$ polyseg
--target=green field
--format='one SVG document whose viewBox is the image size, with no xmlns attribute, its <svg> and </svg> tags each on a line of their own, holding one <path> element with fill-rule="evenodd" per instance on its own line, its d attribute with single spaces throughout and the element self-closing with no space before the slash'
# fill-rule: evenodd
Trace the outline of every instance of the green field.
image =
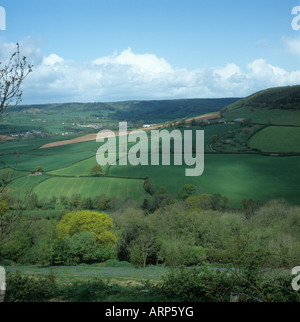
<svg viewBox="0 0 300 322">
<path fill-rule="evenodd" d="M 258 200 L 267 200 L 277 198 L 284 198 L 293 203 L 299 204 L 300 157 L 271 157 L 249 154 L 205 154 L 205 170 L 203 175 L 199 177 L 185 177 L 185 166 L 112 166 L 109 171 L 109 176 L 124 177 L 129 179 L 103 177 L 97 178 L 92 177 L 80 178 L 80 176 L 89 176 L 91 167 L 97 164 L 95 156 L 96 150 L 96 142 L 86 142 L 41 150 L 44 154 L 25 154 L 18 157 L 10 154 L 2 155 L 1 160 L 18 169 L 25 170 L 16 172 L 15 177 L 22 176 L 11 183 L 9 187 L 14 196 L 22 198 L 31 188 L 40 198 L 63 195 L 68 196 L 75 194 L 80 194 L 84 197 L 94 197 L 102 194 L 109 197 L 114 196 L 124 199 L 129 197 L 138 201 L 142 201 L 146 194 L 143 188 L 144 181 L 129 178 L 144 178 L 148 176 L 157 190 L 162 186 L 167 186 L 169 193 L 177 193 L 183 184 L 191 183 L 199 187 L 199 191 L 206 193 L 218 193 L 228 197 L 233 205 L 240 205 L 242 198 L 250 198 Z M 205 135 L 206 151 L 209 150 L 209 137 L 216 133 L 223 136 L 226 131 L 239 129 L 238 125 L 228 124 L 205 126 Z M 299 128 L 285 127 L 269 127 L 270 130 L 289 131 L 289 138 L 293 138 L 294 142 L 298 139 Z M 35 177 L 27 176 L 37 165 L 44 166 L 47 175 Z M 253 139 L 260 135 L 260 143 L 264 142 L 264 130 L 255 135 Z M 28 142 L 24 140 L 24 148 L 28 153 Z M 20 142 L 18 146 L 22 151 Z M 286 144 L 283 148 L 290 146 Z M 0 171 L 5 172 L 6 168 Z"/>
<path fill-rule="evenodd" d="M 97 165 L 97 161 L 95 155 L 93 155 L 93 156 L 87 159 L 73 164 L 73 165 L 53 171 L 51 171 L 48 173 L 52 175 L 73 176 L 88 176 L 90 175 L 90 171 L 93 166 Z M 102 167 L 103 169 L 103 173 L 105 173 L 106 169 L 106 167 Z"/>
<path fill-rule="evenodd" d="M 189 183 L 197 185 L 202 193 L 218 193 L 229 198 L 233 205 L 239 205 L 243 198 L 250 198 L 265 201 L 270 199 L 283 198 L 293 203 L 300 204 L 299 196 L 300 192 L 299 184 L 300 178 L 300 157 L 271 157 L 256 155 L 249 155 L 245 154 L 241 155 L 233 154 L 226 155 L 218 154 L 205 154 L 205 167 L 204 174 L 199 177 L 185 177 L 185 166 L 155 166 L 153 167 L 141 166 L 134 167 L 130 166 L 111 166 L 109 175 L 127 175 L 148 176 L 155 186 L 157 190 L 162 186 L 167 186 L 169 193 L 177 193 L 182 185 Z"/>
<path fill-rule="evenodd" d="M 124 179 L 103 177 L 69 178 L 55 177 L 44 181 L 35 187 L 33 190 L 40 198 L 47 197 L 47 198 L 64 196 L 69 197 L 75 194 L 80 194 L 84 198 L 88 197 L 93 198 L 97 196 L 104 195 L 107 197 L 117 197 L 123 200 L 127 198 L 131 198 L 137 201 L 141 202 L 148 196 L 143 188 L 144 180 Z"/>
<path fill-rule="evenodd" d="M 22 271 L 22 276 L 28 276 L 43 277 L 54 273 L 60 284 L 68 284 L 76 282 L 88 281 L 96 278 L 106 280 L 120 284 L 132 283 L 134 285 L 140 285 L 144 281 L 158 282 L 165 274 L 170 271 L 170 268 L 164 267 L 149 267 L 141 269 L 133 267 L 107 267 L 92 265 L 90 266 L 66 267 L 61 267 L 41 268 L 33 266 L 12 267 L 12 266 L 6 268 L 8 272 L 14 273 L 18 271 Z"/>
<path fill-rule="evenodd" d="M 15 197 L 21 200 L 25 198 L 27 194 L 31 191 L 34 186 L 38 184 L 42 181 L 46 179 L 45 176 L 33 176 L 28 175 L 21 177 L 14 180 L 8 185 L 8 191 Z"/>
<path fill-rule="evenodd" d="M 251 139 L 249 143 L 252 148 L 258 149 L 264 152 L 281 152 L 286 153 L 293 152 L 295 153 L 300 152 L 300 128 L 297 127 L 271 126 L 260 131 L 254 135 Z"/>
<path fill-rule="evenodd" d="M 234 120 L 238 118 L 242 118 L 249 119 L 255 123 L 267 124 L 280 125 L 291 125 L 300 126 L 300 110 L 287 110 L 275 109 L 270 111 L 266 109 L 256 110 L 252 110 L 249 108 L 244 107 L 236 109 L 227 111 L 223 113 L 224 118 L 228 120 Z"/>
<path fill-rule="evenodd" d="M 212 194 L 217 193 L 229 198 L 233 206 L 239 206 L 243 198 L 250 198 L 264 201 L 277 198 L 283 198 L 292 203 L 299 204 L 300 157 L 275 157 L 258 155 L 251 148 L 258 149 L 264 152 L 277 153 L 289 152 L 300 153 L 300 128 L 291 125 L 300 125 L 300 110 L 271 109 L 253 109 L 248 106 L 223 111 L 224 119 L 231 120 L 241 117 L 251 119 L 254 123 L 269 124 L 283 124 L 287 126 L 270 126 L 259 131 L 263 125 L 252 124 L 244 125 L 232 122 L 225 124 L 197 125 L 192 127 L 188 125 L 179 125 L 178 129 L 182 131 L 191 129 L 195 130 L 205 130 L 205 167 L 204 174 L 199 177 L 185 177 L 185 166 L 120 166 L 104 167 L 102 177 L 90 177 L 90 170 L 97 162 L 95 156 L 100 144 L 94 141 L 80 143 L 43 149 L 38 149 L 43 145 L 53 141 L 66 139 L 66 137 L 57 137 L 1 143 L 0 148 L 0 174 L 6 172 L 9 166 L 17 170 L 12 174 L 14 179 L 8 187 L 14 196 L 23 197 L 31 190 L 41 198 L 61 195 L 70 197 L 75 194 L 79 194 L 83 197 L 94 197 L 99 195 L 114 196 L 124 199 L 129 198 L 142 202 L 145 197 L 149 197 L 143 188 L 144 178 L 149 177 L 155 187 L 156 191 L 162 186 L 166 186 L 170 193 L 176 194 L 184 184 L 190 183 L 197 186 L 199 192 Z M 43 166 L 46 174 L 36 177 L 28 176 L 36 166 Z M 218 141 L 211 143 L 214 136 L 218 137 Z M 168 131 L 175 130 L 171 126 Z M 193 141 L 194 147 L 197 142 Z"/>
</svg>

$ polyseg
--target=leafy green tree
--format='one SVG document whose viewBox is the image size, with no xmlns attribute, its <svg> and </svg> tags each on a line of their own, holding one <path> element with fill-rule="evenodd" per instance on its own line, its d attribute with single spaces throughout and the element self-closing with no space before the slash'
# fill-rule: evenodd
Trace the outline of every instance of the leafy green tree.
<svg viewBox="0 0 300 322">
<path fill-rule="evenodd" d="M 103 170 L 103 168 L 99 165 L 95 165 L 97 166 L 92 167 L 90 173 L 91 171 L 91 175 L 94 176 L 98 176 L 102 174 Z"/>
<path fill-rule="evenodd" d="M 87 198 L 83 200 L 82 205 L 84 209 L 93 210 L 94 208 L 93 202 L 91 198 Z"/>
<path fill-rule="evenodd" d="M 185 184 L 185 186 L 184 184 L 178 193 L 178 196 L 179 198 L 184 200 L 191 196 L 196 190 L 196 186 L 191 184 Z"/>
<path fill-rule="evenodd" d="M 81 206 L 82 202 L 81 195 L 79 194 L 76 194 L 72 195 L 68 202 L 68 203 L 72 209 L 77 209 Z"/>
<path fill-rule="evenodd" d="M 188 237 L 181 236 L 181 237 L 175 235 L 162 239 L 161 241 L 159 254 L 162 259 L 167 266 L 175 267 L 191 265 L 197 265 L 202 263 L 206 258 L 206 251 L 203 247 L 194 245 L 193 240 Z"/>
<path fill-rule="evenodd" d="M 32 193 L 27 201 L 26 206 L 27 209 L 32 210 L 40 207 L 40 204 L 38 196 L 34 193 Z"/>
<path fill-rule="evenodd" d="M 74 265 L 82 263 L 90 264 L 98 262 L 103 262 L 109 259 L 116 258 L 116 252 L 114 247 L 110 246 L 100 246 L 95 239 L 93 232 L 84 232 L 76 233 L 71 237 L 65 236 L 61 241 L 58 249 L 56 253 L 55 261 L 59 264 L 68 265 Z"/>
<path fill-rule="evenodd" d="M 4 200 L 0 201 L 0 243 L 6 238 L 9 232 L 8 227 L 9 229 L 9 222 L 7 216 L 7 215 L 9 212 L 10 211 L 8 203 Z"/>
<path fill-rule="evenodd" d="M 148 179 L 146 179 L 144 186 L 145 191 L 151 195 L 155 194 L 153 193 L 155 192 L 153 183 Z"/>
<path fill-rule="evenodd" d="M 142 230 L 139 235 L 131 244 L 129 249 L 130 255 L 130 262 L 135 265 L 138 266 L 142 267 L 146 267 L 147 261 L 148 258 L 156 251 L 156 247 L 154 238 L 152 234 L 147 230 Z"/>
<path fill-rule="evenodd" d="M 84 210 L 85 211 L 78 211 L 66 214 L 61 220 L 58 225 L 58 235 L 60 239 L 66 236 L 72 237 L 75 233 L 84 232 L 93 232 L 96 240 L 99 245 L 106 245 L 111 246 L 115 245 L 119 237 L 112 231 L 113 227 L 113 220 L 106 213 L 102 212 L 102 213 Z"/>
<path fill-rule="evenodd" d="M 158 194 L 168 194 L 168 191 L 166 186 L 161 186 L 163 187 L 160 187 L 157 193 Z"/>
<path fill-rule="evenodd" d="M 145 215 L 146 215 L 148 214 L 150 209 L 150 205 L 149 200 L 145 198 L 142 205 L 142 209 L 144 210 Z"/>
<path fill-rule="evenodd" d="M 95 204 L 95 208 L 100 211 L 102 211 L 107 210 L 111 208 L 112 198 L 105 198 L 98 200 Z"/>
<path fill-rule="evenodd" d="M 37 173 L 38 172 L 43 173 L 45 171 L 44 167 L 40 166 L 36 166 L 34 172 Z"/>
<path fill-rule="evenodd" d="M 210 142 L 212 143 L 216 143 L 220 137 L 218 134 L 213 134 L 210 138 Z"/>
<path fill-rule="evenodd" d="M 196 119 L 192 119 L 191 122 L 191 126 L 196 126 L 197 124 L 197 123 Z"/>
<path fill-rule="evenodd" d="M 56 220 L 39 220 L 31 225 L 29 233 L 31 236 L 31 245 L 19 260 L 21 262 L 27 264 L 34 264 L 38 265 L 45 266 L 53 265 L 54 261 L 55 254 L 55 250 L 57 246 L 58 241 L 57 237 L 56 224 Z"/>
</svg>

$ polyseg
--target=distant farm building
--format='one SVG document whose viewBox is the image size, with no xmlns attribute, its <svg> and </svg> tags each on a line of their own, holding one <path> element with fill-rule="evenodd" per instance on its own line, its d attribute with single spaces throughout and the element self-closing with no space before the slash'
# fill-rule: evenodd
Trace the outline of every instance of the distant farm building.
<svg viewBox="0 0 300 322">
<path fill-rule="evenodd" d="M 148 128 L 158 125 L 156 124 L 145 124 L 144 123 L 143 128 Z"/>
<path fill-rule="evenodd" d="M 233 121 L 237 123 L 241 123 L 246 120 L 243 118 L 238 118 Z"/>
</svg>

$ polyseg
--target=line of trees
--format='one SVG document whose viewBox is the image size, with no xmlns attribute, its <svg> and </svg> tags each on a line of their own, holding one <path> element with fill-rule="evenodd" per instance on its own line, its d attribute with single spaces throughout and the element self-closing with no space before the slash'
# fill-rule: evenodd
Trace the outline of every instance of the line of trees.
<svg viewBox="0 0 300 322">
<path fill-rule="evenodd" d="M 123 201 L 101 196 L 88 202 L 79 196 L 68 199 L 68 206 L 64 209 L 46 212 L 56 214 L 48 217 L 43 216 L 44 209 L 38 208 L 33 212 L 27 210 L 20 223 L 16 224 L 11 231 L 10 239 L 0 245 L 0 256 L 4 259 L 23 264 L 56 265 L 73 265 L 83 263 L 97 263 L 112 259 L 129 262 L 139 267 L 161 264 L 174 267 L 181 266 L 200 265 L 204 262 L 239 265 L 251 261 L 258 263 L 261 267 L 293 267 L 299 264 L 300 250 L 300 208 L 289 204 L 282 200 L 275 200 L 265 203 L 243 198 L 240 209 L 231 209 L 227 198 L 218 194 L 212 195 L 200 193 L 194 185 L 184 185 L 176 195 L 169 194 L 166 188 L 162 186 L 150 199 L 145 199 L 142 205 L 130 199 Z M 7 214 L 11 211 L 9 201 L 1 201 L 0 212 Z M 112 237 L 108 243 L 105 232 Z M 32 194 L 30 202 L 37 197 Z M 102 217 L 99 221 L 94 219 L 98 216 Z M 66 198 L 61 196 L 61 202 Z M 74 222 L 74 227 L 69 223 Z M 109 222 L 108 227 L 104 222 Z"/>
</svg>

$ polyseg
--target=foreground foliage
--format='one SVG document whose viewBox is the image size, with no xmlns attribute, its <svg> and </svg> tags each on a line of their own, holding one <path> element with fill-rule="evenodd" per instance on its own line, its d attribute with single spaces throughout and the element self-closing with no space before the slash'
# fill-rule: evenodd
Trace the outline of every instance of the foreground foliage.
<svg viewBox="0 0 300 322">
<path fill-rule="evenodd" d="M 238 297 L 240 302 L 300 302 L 299 294 L 291 289 L 291 275 L 280 273 L 263 273 L 249 267 L 243 270 L 216 270 L 203 266 L 201 268 L 173 270 L 167 274 L 156 284 L 145 282 L 139 285 L 122 285 L 99 279 L 77 282 L 70 284 L 59 284 L 53 274 L 42 278 L 21 277 L 20 273 L 8 274 L 8 287 L 5 298 L 5 302 L 36 302 L 49 301 L 54 302 L 58 301 L 77 302 L 118 302 L 122 301 L 133 302 L 229 302 L 233 293 Z"/>
</svg>

